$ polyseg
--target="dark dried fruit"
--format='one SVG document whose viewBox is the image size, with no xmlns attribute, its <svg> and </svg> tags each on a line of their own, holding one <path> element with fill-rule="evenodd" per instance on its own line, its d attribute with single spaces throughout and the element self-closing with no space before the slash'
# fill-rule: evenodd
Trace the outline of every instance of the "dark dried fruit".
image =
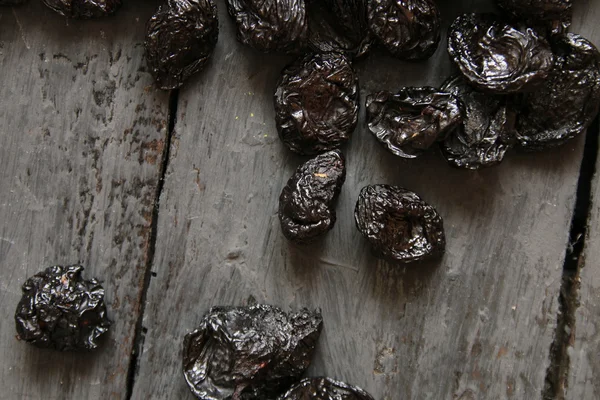
<svg viewBox="0 0 600 400">
<path fill-rule="evenodd" d="M 447 135 L 446 139 L 439 145 L 443 155 L 451 165 L 459 168 L 476 169 L 492 166 L 501 162 L 507 150 L 515 144 L 515 120 L 516 114 L 509 97 L 478 92 L 460 76 L 456 76 L 447 80 L 442 86 L 441 90 L 451 93 L 459 99 L 463 108 L 463 123 Z"/>
<path fill-rule="evenodd" d="M 533 29 L 522 25 L 513 26 L 490 14 L 465 14 L 457 18 L 452 24 L 448 33 L 448 51 L 452 59 L 468 82 L 482 90 L 491 91 L 497 93 L 511 93 L 532 90 L 546 78 L 553 65 L 553 56 L 548 42 Z"/>
<path fill-rule="evenodd" d="M 421 60 L 431 57 L 437 48 L 440 40 L 440 15 L 439 10 L 433 0 L 369 0 L 368 5 L 368 17 L 370 29 L 381 45 L 395 57 L 406 60 Z"/>
<path fill-rule="evenodd" d="M 308 31 L 305 2 L 304 0 L 227 0 L 229 14 L 235 21 L 237 28 L 237 37 L 240 42 L 262 52 L 298 52 L 306 42 Z"/>
<path fill-rule="evenodd" d="M 520 146 L 528 150 L 539 150 L 560 145 L 585 131 L 598 113 L 600 105 L 600 53 L 594 45 L 584 38 L 575 34 L 568 34 L 555 37 L 553 44 L 553 50 L 555 54 L 555 66 L 541 89 L 535 92 L 525 94 L 522 100 L 522 107 L 517 118 L 517 139 Z"/>
<path fill-rule="evenodd" d="M 104 289 L 96 279 L 84 280 L 81 276 L 84 267 L 75 266 L 53 266 L 29 278 L 22 286 L 23 295 L 16 309 L 15 320 L 18 339 L 26 341 L 38 347 L 55 349 L 63 351 L 80 350 L 92 350 L 98 347 L 97 339 L 106 332 L 111 324 L 106 315 L 106 307 L 104 299 Z"/>
<path fill-rule="evenodd" d="M 335 150 L 319 155 L 303 164 L 296 170 L 293 176 L 289 179 L 280 196 L 279 203 L 279 217 L 283 234 L 287 239 L 297 243 L 307 243 L 324 234 L 332 228 L 336 220 L 336 215 L 334 207 L 334 203 L 345 180 L 345 162 L 341 152 Z"/>
<path fill-rule="evenodd" d="M 504 10 L 513 16 L 523 20 L 530 25 L 535 25 L 540 24 L 549 28 L 549 31 L 554 34 L 565 32 L 570 27 L 572 16 L 572 0 L 497 0 L 498 5 Z"/>
<path fill-rule="evenodd" d="M 291 388 L 283 395 L 278 398 L 278 400 L 373 400 L 373 397 L 360 388 L 338 381 L 328 378 L 306 378 Z"/>
<path fill-rule="evenodd" d="M 370 132 L 391 152 L 401 157 L 414 158 L 420 155 L 434 143 L 439 140 L 443 140 L 448 132 L 457 127 L 462 120 L 458 99 L 452 94 L 444 92 L 432 87 L 404 87 L 396 95 L 384 90 L 367 96 L 367 121 Z"/>
<path fill-rule="evenodd" d="M 358 113 L 358 80 L 355 72 L 347 58 L 340 54 L 326 53 L 307 56 L 299 59 L 284 69 L 274 96 L 277 128 L 281 139 L 289 149 L 299 154 L 310 155 L 334 149 L 347 141 L 357 125 Z"/>
<path fill-rule="evenodd" d="M 145 43 L 147 61 L 151 72 L 159 87 L 166 90 L 180 87 L 187 78 L 204 68 L 216 45 L 218 37 L 218 28 L 217 9 L 213 0 L 167 0 L 157 11 L 148 22 Z"/>
<path fill-rule="evenodd" d="M 121 6 L 122 2 L 121 0 L 42 0 L 44 4 L 61 15 L 67 17 L 72 18 L 87 19 L 107 16 L 113 14 Z"/>
<path fill-rule="evenodd" d="M 393 262 L 409 263 L 440 256 L 445 252 L 445 236 L 442 219 L 434 208 L 421 199 L 417 194 L 400 187 L 385 185 L 369 185 L 362 189 L 356 204 L 354 216 L 358 230 L 370 241 L 373 254 L 378 257 Z"/>
<path fill-rule="evenodd" d="M 215 307 L 205 316 L 197 329 L 184 337 L 183 370 L 188 385 L 197 398 L 206 400 L 245 399 L 273 399 L 295 383 L 309 366 L 322 326 L 322 318 L 320 313 L 303 309 L 295 313 L 285 313 L 277 307 L 256 304 L 246 307 Z"/>
</svg>

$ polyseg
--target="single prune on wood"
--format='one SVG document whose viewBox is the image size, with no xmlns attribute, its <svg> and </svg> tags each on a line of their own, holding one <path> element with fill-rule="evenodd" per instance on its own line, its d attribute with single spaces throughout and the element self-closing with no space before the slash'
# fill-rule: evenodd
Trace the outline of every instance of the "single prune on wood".
<svg viewBox="0 0 600 400">
<path fill-rule="evenodd" d="M 442 85 L 441 90 L 451 93 L 458 98 L 463 109 L 462 114 L 463 122 L 447 135 L 446 139 L 440 143 L 440 148 L 443 155 L 451 165 L 459 168 L 476 169 L 496 165 L 502 161 L 507 150 L 515 144 L 515 124 L 516 112 L 510 97 L 479 92 L 465 81 L 461 76 L 455 76 L 450 78 Z"/>
<path fill-rule="evenodd" d="M 541 84 L 548 75 L 553 65 L 553 56 L 549 43 L 533 29 L 522 25 L 511 25 L 496 16 L 489 14 L 465 14 L 456 18 L 449 29 L 448 36 L 448 51 L 451 58 L 468 82 L 482 90 L 503 94 L 533 90 L 536 86 Z"/>
<path fill-rule="evenodd" d="M 146 56 L 149 68 L 159 87 L 166 90 L 178 88 L 192 75 L 203 69 L 207 63 L 216 45 L 218 37 L 218 24 L 217 9 L 213 0 L 167 0 L 165 4 L 161 5 L 148 22 L 145 42 Z"/>
<path fill-rule="evenodd" d="M 346 142 L 356 127 L 358 118 L 358 77 L 346 56 L 336 53 L 324 53 L 308 55 L 295 61 L 284 69 L 274 96 L 277 129 L 280 137 L 287 147 L 298 154 L 311 155 L 334 149 Z"/>
<path fill-rule="evenodd" d="M 368 128 L 384 147 L 394 154 L 406 158 L 415 158 L 421 154 L 437 141 L 444 139 L 447 133 L 457 127 L 462 121 L 461 112 L 458 99 L 453 95 L 432 87 L 406 87 L 399 90 L 396 94 L 386 91 L 381 91 L 367 96 L 366 107 Z"/>
<path fill-rule="evenodd" d="M 317 156 L 298 167 L 283 189 L 279 199 L 279 217 L 283 234 L 289 240 L 300 244 L 309 243 L 327 232 L 334 226 L 336 219 L 334 204 L 337 197 L 345 180 L 345 161 L 342 154 L 337 149 Z"/>
<path fill-rule="evenodd" d="M 422 60 L 431 57 L 437 48 L 441 37 L 440 32 L 441 22 L 439 9 L 433 0 L 369 0 L 368 5 L 368 17 L 370 29 L 381 45 L 395 57 L 406 60 Z"/>
<path fill-rule="evenodd" d="M 183 354 L 183 371 L 189 387 L 196 397 L 203 400 L 271 399 L 281 394 L 300 378 L 309 365 L 322 328 L 322 317 L 320 312 L 303 309 L 297 312 L 285 313 L 279 308 L 268 305 L 255 304 L 245 307 L 214 307 L 203 318 L 198 328 L 185 336 Z"/>
<path fill-rule="evenodd" d="M 408 263 L 440 256 L 444 253 L 446 244 L 442 218 L 432 206 L 428 204 L 415 193 L 401 187 L 378 184 L 366 186 L 361 191 L 356 204 L 354 216 L 357 228 L 370 242 L 372 251 L 375 256 L 393 262 Z"/>
<path fill-rule="evenodd" d="M 548 28 L 550 33 L 555 34 L 566 32 L 571 23 L 572 15 L 572 0 L 496 0 L 499 7 L 515 17 L 524 21 L 529 25 L 541 25 Z"/>
<path fill-rule="evenodd" d="M 71 18 L 87 19 L 107 16 L 113 14 L 121 6 L 122 2 L 121 0 L 42 0 L 44 4 L 61 15 Z"/>
<path fill-rule="evenodd" d="M 318 377 L 316 378 L 306 378 L 293 386 L 283 395 L 278 398 L 278 400 L 374 400 L 372 396 L 360 388 L 330 378 Z"/>
<path fill-rule="evenodd" d="M 83 267 L 76 265 L 71 266 L 53 266 L 29 278 L 22 286 L 22 297 L 16 309 L 15 317 L 16 329 L 18 334 L 17 338 L 42 348 L 51 348 L 63 351 L 69 351 L 92 350 L 98 347 L 98 340 L 109 328 L 111 324 L 106 313 L 105 296 L 104 289 L 96 279 L 84 280 L 81 275 Z"/>
</svg>

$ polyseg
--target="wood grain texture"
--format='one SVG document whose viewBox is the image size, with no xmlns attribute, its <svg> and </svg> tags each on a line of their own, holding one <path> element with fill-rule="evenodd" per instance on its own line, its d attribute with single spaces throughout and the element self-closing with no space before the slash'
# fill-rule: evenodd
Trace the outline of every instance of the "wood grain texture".
<svg viewBox="0 0 600 400">
<path fill-rule="evenodd" d="M 166 136 L 168 96 L 155 90 L 142 62 L 144 25 L 156 4 L 152 2 L 128 2 L 115 17 L 94 21 L 73 21 L 60 17 L 37 1 L 31 1 L 25 7 L 0 8 L 0 173 L 0 338 L 2 345 L 0 371 L 0 399 L 125 399 L 127 375 L 135 325 L 139 311 L 141 290 L 150 234 L 151 216 L 161 164 L 162 147 Z M 28 277 L 50 265 L 79 263 L 85 265 L 84 275 L 104 281 L 110 317 L 114 323 L 100 350 L 92 354 L 70 354 L 38 349 L 17 341 L 13 314 L 20 297 L 21 284 Z"/>
</svg>

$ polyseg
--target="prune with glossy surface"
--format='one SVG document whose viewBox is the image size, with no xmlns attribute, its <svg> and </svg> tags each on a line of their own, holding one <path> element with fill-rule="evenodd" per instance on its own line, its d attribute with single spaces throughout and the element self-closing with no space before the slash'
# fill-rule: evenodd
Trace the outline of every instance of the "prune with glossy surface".
<svg viewBox="0 0 600 400">
<path fill-rule="evenodd" d="M 420 155 L 434 143 L 445 138 L 446 134 L 458 126 L 462 120 L 460 107 L 458 99 L 453 95 L 432 87 L 404 87 L 396 94 L 386 91 L 378 92 L 367 96 L 366 107 L 368 128 L 384 147 L 394 154 L 406 158 L 414 158 Z"/>
<path fill-rule="evenodd" d="M 523 20 L 530 25 L 534 25 L 541 24 L 549 28 L 549 31 L 554 34 L 565 32 L 570 27 L 572 16 L 572 0 L 497 0 L 497 4 L 504 10 L 513 16 Z"/>
<path fill-rule="evenodd" d="M 448 51 L 451 58 L 468 82 L 480 89 L 502 94 L 532 90 L 546 78 L 553 66 L 553 57 L 550 44 L 534 30 L 523 25 L 511 25 L 505 22 L 498 17 L 490 14 L 465 14 L 456 18 L 449 29 L 448 36 Z"/>
<path fill-rule="evenodd" d="M 329 378 L 317 377 L 319 378 L 306 378 L 297 384 L 293 386 L 283 395 L 278 398 L 278 400 L 374 400 L 372 396 L 360 388 Z"/>
<path fill-rule="evenodd" d="M 238 41 L 259 51 L 266 52 L 297 52 L 304 46 L 307 38 L 308 28 L 305 0 L 227 0 L 228 12 L 236 24 Z"/>
<path fill-rule="evenodd" d="M 96 18 L 111 15 L 121 6 L 122 2 L 121 0 L 43 0 L 44 4 L 61 15 L 66 17 L 84 19 Z"/>
<path fill-rule="evenodd" d="M 63 351 L 80 350 L 92 350 L 98 347 L 98 338 L 108 331 L 111 323 L 106 314 L 106 307 L 104 297 L 104 289 L 96 279 L 86 280 L 81 277 L 83 267 L 75 265 L 73 266 L 53 266 L 29 278 L 22 286 L 22 297 L 16 309 L 15 317 L 16 329 L 18 334 L 17 338 L 42 348 L 51 348 Z"/>
<path fill-rule="evenodd" d="M 555 55 L 555 66 L 539 91 L 524 94 L 516 126 L 518 144 L 526 150 L 539 150 L 560 145 L 585 131 L 598 113 L 600 105 L 600 53 L 594 45 L 584 38 L 578 35 L 569 33 L 565 35 L 555 36 L 553 43 L 553 48 Z"/>
<path fill-rule="evenodd" d="M 146 56 L 149 68 L 159 87 L 166 90 L 180 87 L 187 78 L 204 68 L 208 61 L 216 45 L 218 37 L 218 28 L 217 9 L 213 0 L 167 0 L 148 21 L 145 42 Z"/>
<path fill-rule="evenodd" d="M 254 399 L 275 398 L 296 382 L 308 367 L 322 328 L 322 317 L 320 312 L 305 309 L 292 313 L 286 313 L 274 306 L 255 304 L 247 307 L 214 307 L 204 317 L 199 327 L 185 336 L 183 354 L 183 372 L 190 389 L 199 399 L 208 400 L 242 399 L 247 400 Z"/>
<path fill-rule="evenodd" d="M 289 149 L 299 154 L 310 155 L 331 150 L 338 147 L 347 141 L 357 125 L 358 115 L 358 78 L 347 57 L 336 53 L 324 53 L 304 56 L 284 69 L 276 90 L 274 98 L 277 128 L 280 138 Z"/>
<path fill-rule="evenodd" d="M 440 40 L 440 30 L 441 22 L 439 9 L 433 0 L 369 0 L 368 5 L 368 16 L 370 29 L 381 45 L 395 57 L 407 60 L 421 60 L 431 57 L 437 48 Z"/>
<path fill-rule="evenodd" d="M 335 150 L 319 155 L 303 164 L 297 169 L 282 191 L 279 200 L 279 217 L 283 234 L 287 239 L 297 243 L 307 243 L 324 234 L 332 228 L 336 220 L 336 215 L 334 207 L 334 203 L 345 180 L 345 161 L 341 152 Z"/>
<path fill-rule="evenodd" d="M 355 209 L 354 215 L 357 228 L 367 239 L 370 243 L 373 254 L 378 257 L 393 262 L 409 263 L 440 256 L 445 252 L 445 236 L 442 219 L 434 208 L 423 200 L 415 193 L 400 187 L 379 184 L 366 186 L 361 191 Z"/>
<path fill-rule="evenodd" d="M 516 113 L 510 97 L 479 92 L 472 87 L 460 76 L 456 76 L 449 79 L 442 85 L 441 90 L 451 93 L 461 100 L 463 121 L 458 127 L 449 133 L 444 141 L 440 143 L 442 153 L 448 162 L 453 166 L 461 168 L 474 169 L 496 165 L 502 161 L 507 150 L 515 144 L 515 121 Z"/>
</svg>

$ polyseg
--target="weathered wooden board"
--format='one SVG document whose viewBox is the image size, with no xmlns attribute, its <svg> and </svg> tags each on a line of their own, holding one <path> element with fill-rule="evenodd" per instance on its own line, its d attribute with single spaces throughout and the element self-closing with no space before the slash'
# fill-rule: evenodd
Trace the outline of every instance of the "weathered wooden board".
<svg viewBox="0 0 600 400">
<path fill-rule="evenodd" d="M 168 95 L 154 90 L 151 78 L 142 66 L 144 26 L 157 2 L 138 2 L 126 4 L 116 17 L 98 21 L 68 21 L 46 8 L 38 1 L 19 8 L 0 8 L 0 185 L 0 357 L 0 399 L 125 399 L 127 376 L 135 326 L 140 306 L 140 297 L 150 235 L 151 217 L 161 165 L 162 150 L 167 131 Z M 50 265 L 79 263 L 86 267 L 85 275 L 104 279 L 110 316 L 114 324 L 100 351 L 93 354 L 66 354 L 37 349 L 16 340 L 13 314 L 20 296 L 20 287 L 27 277 Z"/>
</svg>

